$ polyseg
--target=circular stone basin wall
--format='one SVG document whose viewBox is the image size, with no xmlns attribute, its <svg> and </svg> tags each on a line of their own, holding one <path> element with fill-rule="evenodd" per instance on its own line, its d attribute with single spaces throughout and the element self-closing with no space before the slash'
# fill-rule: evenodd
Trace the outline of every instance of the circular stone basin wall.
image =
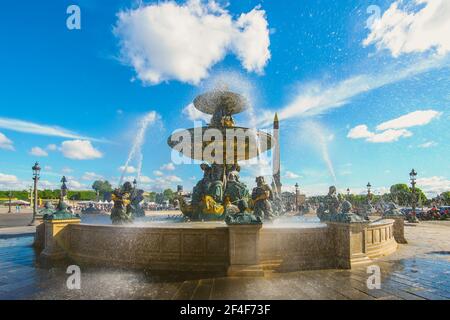
<svg viewBox="0 0 450 320">
<path fill-rule="evenodd" d="M 170 223 L 157 225 L 123 226 L 80 224 L 75 221 L 57 221 L 47 221 L 37 229 L 36 239 L 45 239 L 43 255 L 48 258 L 66 256 L 81 264 L 138 268 L 147 268 L 151 270 L 204 271 L 226 271 L 234 264 L 258 265 L 261 269 L 276 271 L 288 271 L 314 269 L 343 268 L 350 268 L 357 263 L 368 262 L 375 258 L 394 252 L 398 246 L 393 237 L 394 220 L 383 220 L 372 224 L 318 223 L 302 223 L 290 225 L 267 224 L 263 226 L 228 226 L 222 222 Z"/>
</svg>

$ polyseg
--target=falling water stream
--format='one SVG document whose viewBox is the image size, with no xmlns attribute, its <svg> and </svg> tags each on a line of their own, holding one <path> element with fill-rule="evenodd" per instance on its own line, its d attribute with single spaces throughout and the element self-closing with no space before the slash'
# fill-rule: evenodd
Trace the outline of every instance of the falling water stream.
<svg viewBox="0 0 450 320">
<path fill-rule="evenodd" d="M 143 160 L 142 149 L 145 139 L 145 134 L 149 125 L 155 122 L 157 118 L 156 112 L 152 111 L 144 115 L 139 121 L 138 130 L 133 142 L 132 147 L 129 153 L 122 172 L 119 183 L 119 186 L 122 185 L 124 177 L 126 172 L 129 167 L 131 160 L 135 159 L 138 162 L 137 167 L 137 177 L 136 179 L 138 183 L 141 175 L 142 164 Z"/>
</svg>

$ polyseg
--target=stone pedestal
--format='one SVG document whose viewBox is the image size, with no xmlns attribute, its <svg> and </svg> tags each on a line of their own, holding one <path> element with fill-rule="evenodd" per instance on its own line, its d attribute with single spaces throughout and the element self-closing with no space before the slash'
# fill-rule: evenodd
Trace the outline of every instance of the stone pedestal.
<svg viewBox="0 0 450 320">
<path fill-rule="evenodd" d="M 404 236 L 404 217 L 402 216 L 390 216 L 387 218 L 394 220 L 395 222 L 394 221 L 393 229 L 394 237 L 397 243 L 402 244 L 407 244 L 407 241 Z"/>
<path fill-rule="evenodd" d="M 45 242 L 45 225 L 46 224 L 42 223 L 38 225 L 37 225 L 33 244 L 36 249 L 41 250 L 44 248 Z"/>
<path fill-rule="evenodd" d="M 328 225 L 332 234 L 330 238 L 333 239 L 336 253 L 336 268 L 350 269 L 354 266 L 362 263 L 366 263 L 372 261 L 366 254 L 366 247 L 365 230 L 367 226 L 367 223 L 351 223 L 327 222 Z"/>
<path fill-rule="evenodd" d="M 40 257 L 47 259 L 55 260 L 65 258 L 67 254 L 67 250 L 70 242 L 68 238 L 69 234 L 66 227 L 71 224 L 79 224 L 81 220 L 77 218 L 76 219 L 54 220 L 45 220 L 43 230 L 44 228 L 44 249 L 41 253 Z"/>
<path fill-rule="evenodd" d="M 263 276 L 264 272 L 262 266 L 260 265 L 259 248 L 259 233 L 262 226 L 261 224 L 252 224 L 248 225 L 229 225 L 229 255 L 230 263 L 227 274 L 230 276 Z"/>
</svg>

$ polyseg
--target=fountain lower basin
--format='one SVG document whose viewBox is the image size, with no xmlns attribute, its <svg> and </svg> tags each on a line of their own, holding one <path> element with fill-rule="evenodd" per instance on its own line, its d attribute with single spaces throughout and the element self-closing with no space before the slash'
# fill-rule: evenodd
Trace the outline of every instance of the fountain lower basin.
<svg viewBox="0 0 450 320">
<path fill-rule="evenodd" d="M 230 269 L 236 270 L 236 266 L 245 271 L 250 271 L 231 275 L 261 275 L 266 271 L 284 272 L 289 271 L 338 268 L 346 269 L 360 263 L 364 263 L 393 252 L 398 248 L 394 236 L 394 220 L 382 220 L 375 223 L 358 224 L 303 222 L 290 225 L 286 223 L 259 225 L 234 226 L 219 222 L 159 223 L 147 223 L 123 226 L 111 225 L 83 224 L 78 222 L 48 221 L 38 227 L 36 237 L 36 245 L 44 250 L 41 255 L 43 259 L 69 258 L 79 265 L 86 265 L 157 270 L 216 272 L 230 273 Z"/>
</svg>

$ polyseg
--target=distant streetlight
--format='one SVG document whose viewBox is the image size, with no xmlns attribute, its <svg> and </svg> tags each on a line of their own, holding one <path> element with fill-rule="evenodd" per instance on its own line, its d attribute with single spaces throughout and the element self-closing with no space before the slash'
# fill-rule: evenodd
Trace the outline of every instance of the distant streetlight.
<svg viewBox="0 0 450 320">
<path fill-rule="evenodd" d="M 38 203 L 38 190 L 37 186 L 40 175 L 40 171 L 41 169 L 37 161 L 34 166 L 32 168 L 33 173 L 34 189 L 34 194 L 33 213 L 33 217 L 31 223 L 30 221 L 30 225 L 36 225 L 36 218 Z"/>
<path fill-rule="evenodd" d="M 297 182 L 295 185 L 295 206 L 296 210 L 295 210 L 297 213 L 298 209 L 298 193 L 299 189 L 298 191 L 299 186 Z"/>
<path fill-rule="evenodd" d="M 12 191 L 9 191 L 9 195 L 8 193 L 9 199 L 9 208 L 8 213 L 11 213 L 11 205 L 12 195 Z"/>
<path fill-rule="evenodd" d="M 412 188 L 411 190 L 412 192 L 411 207 L 412 205 L 411 217 L 410 222 L 418 222 L 416 215 L 416 187 L 415 189 L 416 184 L 416 180 L 417 172 L 413 169 L 412 169 L 409 175 L 410 175 L 410 179 Z"/>
</svg>

